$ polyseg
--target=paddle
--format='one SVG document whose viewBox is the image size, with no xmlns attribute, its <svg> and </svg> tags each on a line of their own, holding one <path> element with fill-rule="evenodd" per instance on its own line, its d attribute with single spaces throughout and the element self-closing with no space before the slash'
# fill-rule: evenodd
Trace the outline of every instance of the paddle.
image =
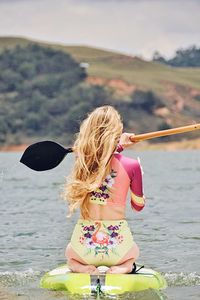
<svg viewBox="0 0 200 300">
<path fill-rule="evenodd" d="M 153 132 L 137 135 L 133 135 L 133 137 L 130 137 L 130 140 L 133 142 L 139 142 L 145 140 L 159 137 L 168 136 L 170 135 L 183 133 L 191 131 L 198 130 L 200 129 L 200 123 L 198 124 L 190 125 L 176 128 L 164 130 Z"/>
<path fill-rule="evenodd" d="M 59 144 L 55 142 L 51 141 L 41 141 L 43 142 L 38 142 L 31 145 L 25 150 L 20 160 L 20 162 L 24 164 L 28 167 L 36 171 L 43 171 L 55 168 L 64 158 L 68 153 L 73 152 L 73 148 L 66 148 Z M 182 133 L 186 132 L 200 129 L 200 124 L 192 125 L 165 130 L 148 133 L 144 134 L 130 136 L 130 140 L 133 142 L 139 142 L 145 140 L 163 136 Z"/>
<path fill-rule="evenodd" d="M 32 144 L 28 147 L 24 152 L 20 160 L 20 162 L 24 164 L 30 168 L 36 171 L 43 171 L 55 168 L 64 158 L 68 153 L 73 152 L 72 148 L 65 148 L 61 145 L 55 142 L 51 141 L 43 141 Z"/>
</svg>

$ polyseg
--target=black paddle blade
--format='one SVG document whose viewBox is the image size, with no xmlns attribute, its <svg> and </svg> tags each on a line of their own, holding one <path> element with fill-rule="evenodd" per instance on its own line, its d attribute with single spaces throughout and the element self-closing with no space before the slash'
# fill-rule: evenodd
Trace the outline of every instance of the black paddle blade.
<svg viewBox="0 0 200 300">
<path fill-rule="evenodd" d="M 28 167 L 36 171 L 43 171 L 55 168 L 59 163 L 63 160 L 67 153 L 73 152 L 72 148 L 65 148 L 59 144 L 55 142 L 51 141 L 41 141 L 43 142 L 38 142 L 31 145 L 25 150 L 20 160 L 20 162 L 24 164 Z"/>
</svg>

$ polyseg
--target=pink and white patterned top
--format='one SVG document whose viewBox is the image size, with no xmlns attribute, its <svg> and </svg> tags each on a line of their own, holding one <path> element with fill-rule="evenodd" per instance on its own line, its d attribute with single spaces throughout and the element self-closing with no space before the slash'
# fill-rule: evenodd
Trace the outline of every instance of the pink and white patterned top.
<svg viewBox="0 0 200 300">
<path fill-rule="evenodd" d="M 91 193 L 90 202 L 97 204 L 105 205 L 124 206 L 126 205 L 126 200 L 129 187 L 131 192 L 131 208 L 137 211 L 141 211 L 145 205 L 145 199 L 143 194 L 142 173 L 142 169 L 139 161 L 134 159 L 130 158 L 124 156 L 119 153 L 114 153 L 111 162 L 111 172 L 105 179 L 101 186 L 96 190 Z M 122 149 L 118 147 L 118 152 L 122 152 L 123 148 Z"/>
</svg>

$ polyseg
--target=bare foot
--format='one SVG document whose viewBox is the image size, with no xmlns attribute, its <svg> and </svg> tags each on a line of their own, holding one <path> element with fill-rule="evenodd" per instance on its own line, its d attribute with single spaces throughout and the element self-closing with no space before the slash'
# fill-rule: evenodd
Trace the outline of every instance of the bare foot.
<svg viewBox="0 0 200 300">
<path fill-rule="evenodd" d="M 112 268 L 111 266 L 107 272 L 107 274 L 123 274 L 130 273 L 132 271 L 132 267 L 122 266 L 112 266 Z"/>
<path fill-rule="evenodd" d="M 108 271 L 105 273 L 110 274 L 123 274 L 130 273 L 132 271 L 133 263 L 133 259 L 129 259 L 131 260 L 126 261 L 123 263 L 122 264 L 110 267 Z"/>
<path fill-rule="evenodd" d="M 92 265 L 88 265 L 86 266 L 85 267 L 85 271 L 82 273 L 87 273 L 92 275 L 96 275 L 100 274 L 99 270 L 94 266 Z"/>
<path fill-rule="evenodd" d="M 93 265 L 86 265 L 82 264 L 79 262 L 73 259 L 70 259 L 68 262 L 68 264 L 69 268 L 73 271 L 72 272 L 79 273 L 83 273 L 94 274 L 92 275 L 96 274 L 100 274 L 99 270 Z"/>
</svg>

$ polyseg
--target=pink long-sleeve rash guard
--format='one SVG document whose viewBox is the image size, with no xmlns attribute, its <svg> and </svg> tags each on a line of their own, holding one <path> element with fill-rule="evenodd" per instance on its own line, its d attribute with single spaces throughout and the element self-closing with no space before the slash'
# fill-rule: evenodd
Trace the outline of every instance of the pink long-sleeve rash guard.
<svg viewBox="0 0 200 300">
<path fill-rule="evenodd" d="M 111 162 L 111 172 L 105 179 L 103 183 L 98 190 L 93 192 L 91 196 L 90 201 L 97 204 L 107 205 L 124 206 L 126 205 L 126 200 L 129 187 L 131 192 L 131 208 L 137 211 L 141 211 L 145 205 L 145 199 L 143 193 L 142 174 L 142 170 L 140 164 L 137 160 L 130 158 L 124 156 L 118 153 L 114 153 Z"/>
</svg>

